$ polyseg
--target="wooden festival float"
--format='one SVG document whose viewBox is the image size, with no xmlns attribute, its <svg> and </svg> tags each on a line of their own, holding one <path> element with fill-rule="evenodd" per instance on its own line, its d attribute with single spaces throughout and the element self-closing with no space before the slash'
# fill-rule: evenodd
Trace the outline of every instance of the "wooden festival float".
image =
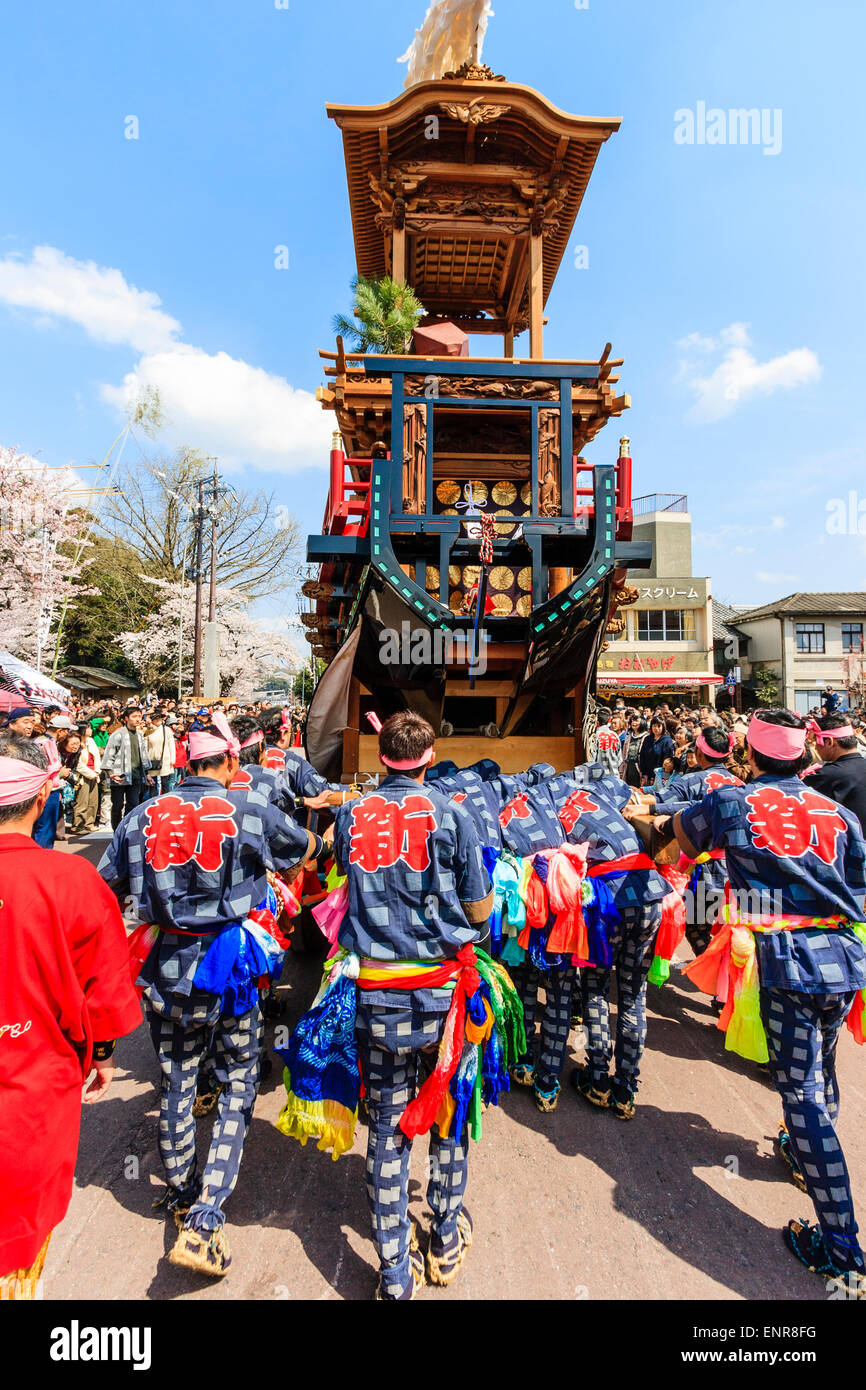
<svg viewBox="0 0 866 1390">
<path fill-rule="evenodd" d="M 632 462 L 627 438 L 605 462 L 588 465 L 583 452 L 607 423 L 629 409 L 609 343 L 594 360 L 546 360 L 543 351 L 544 314 L 599 153 L 621 122 L 564 114 L 536 91 L 471 62 L 437 80 L 418 82 L 385 106 L 328 106 L 342 133 L 358 274 L 370 279 L 390 275 L 411 285 L 426 310 L 409 355 L 381 356 L 322 351 L 327 381 L 317 397 L 336 419 L 322 534 L 309 537 L 306 558 L 320 570 L 303 588 L 312 605 L 303 618 L 313 653 L 327 663 L 307 719 L 307 754 L 322 773 L 337 778 L 379 771 L 375 738 L 364 716 L 371 709 L 381 717 L 408 706 L 424 714 L 440 734 L 439 755 L 463 766 L 490 756 L 508 773 L 545 760 L 561 771 L 594 756 L 596 662 L 609 632 L 621 629 L 618 609 L 638 596 L 626 587 L 626 570 L 649 566 L 650 547 L 632 541 Z M 468 357 L 469 334 L 501 339 L 502 356 Z M 514 337 L 529 330 L 529 357 L 514 357 Z"/>
</svg>

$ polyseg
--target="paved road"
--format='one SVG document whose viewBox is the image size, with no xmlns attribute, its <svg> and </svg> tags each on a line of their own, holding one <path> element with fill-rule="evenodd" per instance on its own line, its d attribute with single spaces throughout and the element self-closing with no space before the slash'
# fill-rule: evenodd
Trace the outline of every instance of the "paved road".
<svg viewBox="0 0 866 1390">
<path fill-rule="evenodd" d="M 786 1179 L 771 1149 L 780 1114 L 773 1086 L 753 1066 L 725 1054 L 707 1000 L 679 978 L 660 991 L 651 988 L 648 1042 L 636 1120 L 625 1124 L 565 1093 L 555 1114 L 540 1115 L 527 1091 L 517 1091 L 485 1115 L 483 1141 L 473 1148 L 467 1199 L 476 1225 L 476 1242 L 458 1283 L 450 1290 L 425 1289 L 424 1300 L 540 1298 L 561 1299 L 825 1299 L 822 1282 L 799 1267 L 781 1243 L 780 1229 L 790 1217 L 810 1214 L 810 1203 Z M 156 1149 L 157 1071 L 145 1027 L 117 1045 L 118 1076 L 107 1101 L 85 1109 L 75 1191 L 67 1219 L 54 1236 L 45 1275 L 45 1298 L 256 1299 L 370 1299 L 375 1288 L 375 1267 L 364 1192 L 364 1130 L 353 1152 L 338 1161 L 284 1138 L 273 1126 L 284 1096 L 277 1065 L 257 1100 L 238 1185 L 227 1209 L 234 1264 L 227 1278 L 217 1282 L 171 1267 L 165 1258 L 175 1229 L 150 1209 L 162 1186 Z M 841 1136 L 852 1170 L 855 1198 L 866 1199 L 866 1162 L 858 1141 L 866 1120 L 866 1092 L 855 1046 L 847 1033 L 840 1044 Z M 288 1025 L 309 1005 L 320 976 L 318 960 L 303 956 L 288 959 L 283 987 Z M 413 1212 L 423 1218 L 424 1145 L 418 1142 L 413 1157 Z M 104 838 L 75 846 L 97 860 Z M 578 1033 L 571 1037 L 570 1061 L 582 1058 Z M 199 1121 L 201 1151 L 205 1147 L 210 1120 Z"/>
</svg>

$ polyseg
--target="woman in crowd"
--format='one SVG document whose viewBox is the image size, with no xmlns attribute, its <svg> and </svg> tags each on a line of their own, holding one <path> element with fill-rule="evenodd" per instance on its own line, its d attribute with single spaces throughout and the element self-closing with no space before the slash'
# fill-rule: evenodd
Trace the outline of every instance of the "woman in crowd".
<svg viewBox="0 0 866 1390">
<path fill-rule="evenodd" d="M 623 779 L 630 786 L 638 788 L 641 784 L 639 758 L 641 747 L 646 737 L 646 725 L 638 713 L 632 712 L 629 718 L 628 728 L 622 742 L 622 752 L 621 775 Z"/>
<path fill-rule="evenodd" d="M 94 831 L 98 819 L 100 794 L 101 752 L 88 724 L 81 724 L 78 729 L 80 744 L 79 754 L 74 766 L 75 785 L 71 829 L 72 835 L 89 834 Z"/>
<path fill-rule="evenodd" d="M 691 740 L 688 729 L 682 724 L 678 724 L 673 735 L 674 745 L 674 767 L 676 773 L 683 774 L 686 769 L 686 750 Z"/>
<path fill-rule="evenodd" d="M 649 733 L 641 747 L 639 757 L 639 767 L 643 786 L 652 783 L 656 770 L 662 767 L 665 758 L 674 757 L 674 743 L 666 728 L 665 721 L 662 715 L 654 715 L 651 720 Z"/>
</svg>

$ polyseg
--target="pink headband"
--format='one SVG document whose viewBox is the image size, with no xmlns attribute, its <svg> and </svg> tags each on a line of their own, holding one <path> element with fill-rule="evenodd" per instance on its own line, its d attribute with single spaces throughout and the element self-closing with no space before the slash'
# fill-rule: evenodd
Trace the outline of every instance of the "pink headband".
<svg viewBox="0 0 866 1390">
<path fill-rule="evenodd" d="M 239 745 L 240 751 L 260 743 L 264 740 L 264 734 L 262 730 L 257 730 L 244 742 Z"/>
<path fill-rule="evenodd" d="M 0 757 L 0 806 L 12 806 L 29 801 L 54 777 L 61 767 L 59 759 L 49 751 L 49 764 L 47 769 L 41 769 L 20 759 Z"/>
<path fill-rule="evenodd" d="M 822 730 L 813 718 L 807 722 L 807 730 L 814 735 L 818 744 L 823 745 L 835 739 L 852 738 L 856 736 L 852 726 L 847 725 L 829 730 Z"/>
<path fill-rule="evenodd" d="M 784 761 L 794 761 L 804 753 L 807 731 L 805 727 L 800 729 L 770 724 L 760 718 L 756 713 L 750 723 L 747 734 L 748 743 L 756 752 Z"/>
<path fill-rule="evenodd" d="M 385 758 L 380 751 L 379 760 L 383 765 L 395 771 L 402 771 L 417 770 L 428 765 L 434 757 L 434 746 L 430 745 L 420 760 L 406 760 L 398 761 Z M 365 716 L 377 734 L 381 733 L 382 727 L 381 721 L 376 713 L 370 712 Z"/>
<path fill-rule="evenodd" d="M 399 761 L 387 759 L 380 753 L 379 758 L 383 765 L 393 770 L 397 771 L 420 770 L 420 768 L 425 767 L 431 762 L 434 756 L 434 747 L 431 745 L 426 751 L 420 760 L 405 760 Z"/>
<path fill-rule="evenodd" d="M 696 747 L 706 756 L 711 759 L 724 760 L 732 750 L 737 740 L 733 734 L 728 734 L 729 742 L 728 751 L 722 752 L 713 749 L 706 741 L 702 730 L 697 737 L 696 742 Z"/>
<path fill-rule="evenodd" d="M 225 715 L 219 711 L 211 716 L 211 724 L 218 730 L 221 737 L 216 736 L 204 730 L 190 732 L 188 755 L 191 762 L 227 753 L 233 757 L 238 757 L 240 747 L 237 740 L 232 733 Z"/>
</svg>

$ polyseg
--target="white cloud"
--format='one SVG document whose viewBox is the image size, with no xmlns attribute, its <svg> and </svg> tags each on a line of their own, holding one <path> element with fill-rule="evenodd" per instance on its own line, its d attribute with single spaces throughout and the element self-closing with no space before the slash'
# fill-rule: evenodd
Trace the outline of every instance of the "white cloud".
<svg viewBox="0 0 866 1390">
<path fill-rule="evenodd" d="M 0 260 L 0 300 L 13 307 L 33 310 L 50 319 L 64 319 L 80 325 L 96 341 L 113 344 L 127 344 L 138 352 L 150 352 L 172 343 L 180 331 L 180 324 L 160 308 L 161 302 L 156 294 L 130 286 L 119 270 L 76 260 L 49 246 L 37 246 L 28 261 L 13 252 Z"/>
<path fill-rule="evenodd" d="M 222 352 L 211 354 L 189 345 L 181 344 L 143 357 L 119 386 L 102 386 L 101 397 L 121 411 L 148 386 L 157 387 L 166 420 L 165 433 L 177 442 L 185 442 L 219 457 L 222 466 L 229 470 L 251 464 L 260 468 L 290 471 L 326 465 L 333 424 L 312 393 L 294 388 L 284 379 Z"/>
<path fill-rule="evenodd" d="M 799 348 L 762 363 L 749 351 L 750 337 L 747 324 L 736 321 L 720 332 L 717 341 L 692 332 L 677 344 L 684 356 L 680 359 L 678 376 L 696 398 L 687 418 L 697 421 L 709 422 L 719 420 L 730 414 L 738 404 L 755 396 L 807 385 L 819 379 L 823 370 L 816 354 L 809 348 Z M 708 375 L 709 359 L 722 353 L 721 359 Z"/>
<path fill-rule="evenodd" d="M 759 571 L 754 575 L 757 582 L 777 585 L 785 583 L 797 583 L 799 577 L 796 575 L 774 572 Z"/>
<path fill-rule="evenodd" d="M 739 537 L 749 537 L 761 534 L 776 533 L 784 529 L 787 524 L 785 518 L 779 515 L 773 515 L 767 525 L 724 524 L 718 527 L 712 532 L 699 531 L 694 533 L 694 542 L 710 549 L 728 549 L 732 540 Z M 733 548 L 740 553 L 752 553 L 752 549 L 738 545 Z"/>
<path fill-rule="evenodd" d="M 176 444 L 184 443 L 217 456 L 228 471 L 250 465 L 289 473 L 307 467 L 326 467 L 333 424 L 312 393 L 292 387 L 285 379 L 221 351 L 212 354 L 181 340 L 181 324 L 162 309 L 159 295 L 130 285 L 119 270 L 76 260 L 49 246 L 38 246 L 27 260 L 14 252 L 0 259 L 0 301 L 14 308 L 29 310 L 49 321 L 64 320 L 78 325 L 96 342 L 128 346 L 139 358 L 120 385 L 105 384 L 99 389 L 102 399 L 122 412 L 149 386 L 158 388 L 166 420 L 164 438 Z"/>
</svg>

